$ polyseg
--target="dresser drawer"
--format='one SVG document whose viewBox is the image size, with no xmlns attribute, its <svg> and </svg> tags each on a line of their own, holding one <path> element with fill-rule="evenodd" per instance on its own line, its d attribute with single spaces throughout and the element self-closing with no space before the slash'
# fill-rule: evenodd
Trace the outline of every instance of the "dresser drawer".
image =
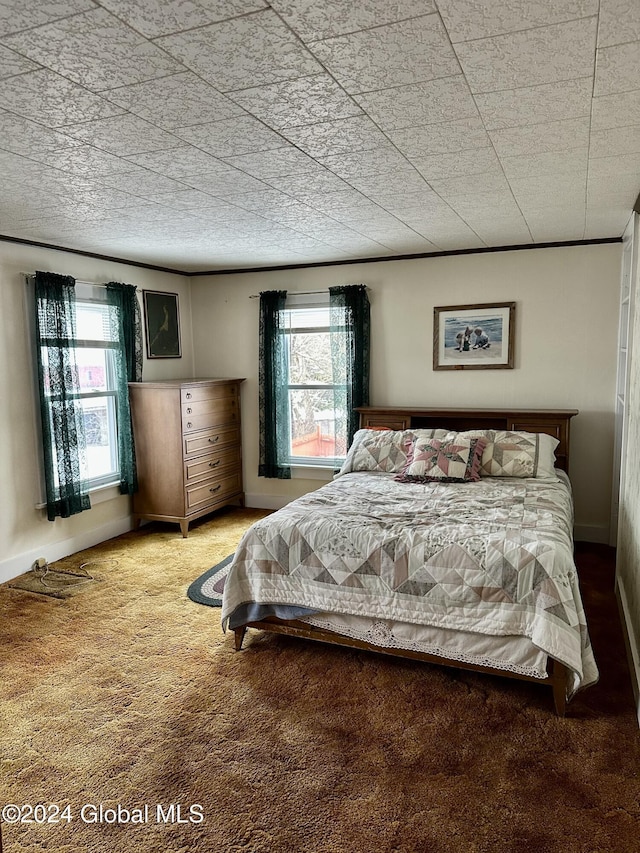
<svg viewBox="0 0 640 853">
<path fill-rule="evenodd" d="M 181 388 L 181 402 L 183 405 L 204 400 L 219 399 L 227 399 L 233 397 L 237 397 L 237 387 L 234 383 L 227 385 L 214 385 L 188 386 Z"/>
<path fill-rule="evenodd" d="M 239 467 L 241 459 L 240 447 L 236 447 L 230 449 L 208 454 L 189 461 L 185 462 L 185 484 L 188 486 L 207 478 L 234 467 Z"/>
<path fill-rule="evenodd" d="M 193 512 L 209 504 L 218 503 L 222 498 L 242 492 L 242 477 L 240 471 L 236 471 L 223 476 L 216 477 L 186 489 L 186 513 Z"/>
<path fill-rule="evenodd" d="M 183 439 L 184 453 L 186 457 L 199 455 L 232 445 L 240 445 L 240 433 L 238 427 L 230 427 L 228 428 L 202 430 L 201 432 L 186 435 Z"/>
<path fill-rule="evenodd" d="M 238 403 L 236 397 L 198 401 L 182 405 L 182 420 L 183 432 L 191 432 L 220 424 L 232 424 L 238 422 Z"/>
</svg>

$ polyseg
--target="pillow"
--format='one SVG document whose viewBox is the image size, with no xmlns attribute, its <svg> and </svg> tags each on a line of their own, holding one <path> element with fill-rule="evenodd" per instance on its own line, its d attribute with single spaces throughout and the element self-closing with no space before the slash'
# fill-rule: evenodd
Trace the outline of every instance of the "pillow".
<svg viewBox="0 0 640 853">
<path fill-rule="evenodd" d="M 544 478 L 557 479 L 555 468 L 555 450 L 559 443 L 558 439 L 544 433 L 532 433 L 519 431 L 471 430 L 463 434 L 472 437 L 485 436 L 487 443 L 482 458 L 480 475 L 495 477 Z"/>
<path fill-rule="evenodd" d="M 344 462 L 336 477 L 350 472 L 367 471 L 373 471 L 387 473 L 400 473 L 406 465 L 413 441 L 416 435 L 424 433 L 430 436 L 437 433 L 445 436 L 448 432 L 444 430 L 394 430 L 376 428 L 357 430 Z"/>
<path fill-rule="evenodd" d="M 413 451 L 403 471 L 395 479 L 401 482 L 472 482 L 480 479 L 479 470 L 486 439 L 482 437 L 469 437 L 459 433 L 449 433 L 443 438 L 431 438 L 417 437 L 413 444 Z"/>
</svg>

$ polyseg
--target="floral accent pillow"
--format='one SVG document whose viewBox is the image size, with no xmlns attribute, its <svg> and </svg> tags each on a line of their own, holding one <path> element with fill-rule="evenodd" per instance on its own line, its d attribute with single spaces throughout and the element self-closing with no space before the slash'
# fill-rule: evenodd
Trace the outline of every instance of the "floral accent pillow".
<svg viewBox="0 0 640 853">
<path fill-rule="evenodd" d="M 557 479 L 555 468 L 555 450 L 559 444 L 559 440 L 545 433 L 533 433 L 516 431 L 480 430 L 463 433 L 470 437 L 483 436 L 488 440 L 483 454 L 480 472 L 481 476 L 531 478 L 544 478 Z"/>
<path fill-rule="evenodd" d="M 473 438 L 457 433 L 449 433 L 443 438 L 417 438 L 413 444 L 413 451 L 404 470 L 395 479 L 401 482 L 425 483 L 430 482 L 471 482 L 480 480 L 480 467 L 486 439 L 482 437 Z"/>
<path fill-rule="evenodd" d="M 414 439 L 418 433 L 447 435 L 447 430 L 382 430 L 377 428 L 357 430 L 344 462 L 336 477 L 352 472 L 371 471 L 386 473 L 398 473 L 402 471 L 407 463 Z"/>
</svg>

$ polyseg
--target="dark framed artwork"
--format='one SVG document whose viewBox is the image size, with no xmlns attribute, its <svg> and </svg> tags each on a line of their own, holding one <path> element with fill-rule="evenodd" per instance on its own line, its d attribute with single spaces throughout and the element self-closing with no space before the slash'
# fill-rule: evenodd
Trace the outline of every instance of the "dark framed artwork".
<svg viewBox="0 0 640 853">
<path fill-rule="evenodd" d="M 514 368 L 515 302 L 505 302 L 439 307 L 434 308 L 434 331 L 433 370 L 492 369 L 510 369 Z"/>
<path fill-rule="evenodd" d="M 159 358 L 181 358 L 181 353 L 178 294 L 159 291 L 143 290 L 143 294 L 147 355 L 148 359 Z"/>
</svg>

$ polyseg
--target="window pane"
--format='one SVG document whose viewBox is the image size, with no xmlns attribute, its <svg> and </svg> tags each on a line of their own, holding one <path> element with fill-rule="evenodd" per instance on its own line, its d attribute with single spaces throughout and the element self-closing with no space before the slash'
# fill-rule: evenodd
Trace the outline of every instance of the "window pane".
<svg viewBox="0 0 640 853">
<path fill-rule="evenodd" d="M 92 480 L 116 474 L 118 470 L 115 401 L 113 397 L 101 397 L 96 399 L 86 398 L 79 401 L 82 409 L 86 442 L 86 458 L 83 462 L 83 468 L 82 475 L 84 480 Z"/>
<path fill-rule="evenodd" d="M 329 384 L 333 382 L 329 331 L 318 333 L 290 334 L 289 365 L 289 384 Z"/>
<path fill-rule="evenodd" d="M 78 340 L 106 341 L 110 340 L 109 329 L 109 321 L 108 306 L 84 302 L 76 302 L 76 335 Z"/>
<path fill-rule="evenodd" d="M 81 392 L 101 391 L 112 390 L 109 386 L 107 364 L 107 358 L 110 354 L 107 350 L 94 348 L 76 348 L 75 353 L 78 375 L 79 388 Z"/>
<path fill-rule="evenodd" d="M 291 419 L 291 459 L 303 457 L 312 458 L 333 458 L 343 456 L 346 451 L 346 438 L 340 438 L 337 447 L 334 433 L 335 422 L 333 390 L 298 389 L 289 391 Z"/>
</svg>

